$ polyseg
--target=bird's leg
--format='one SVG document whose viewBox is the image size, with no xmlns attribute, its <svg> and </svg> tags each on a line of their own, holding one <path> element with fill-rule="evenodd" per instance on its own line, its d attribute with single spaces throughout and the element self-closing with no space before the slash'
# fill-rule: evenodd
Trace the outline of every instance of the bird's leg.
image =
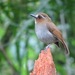
<svg viewBox="0 0 75 75">
<path fill-rule="evenodd" d="M 45 49 L 50 48 L 50 44 L 46 46 Z"/>
<path fill-rule="evenodd" d="M 52 48 L 52 45 L 48 44 L 45 48 L 45 50 L 49 48 L 53 49 Z"/>
</svg>

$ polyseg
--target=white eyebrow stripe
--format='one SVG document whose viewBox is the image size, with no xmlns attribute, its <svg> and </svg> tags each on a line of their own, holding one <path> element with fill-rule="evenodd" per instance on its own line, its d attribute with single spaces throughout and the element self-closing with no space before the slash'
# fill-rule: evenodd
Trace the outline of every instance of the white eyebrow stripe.
<svg viewBox="0 0 75 75">
<path fill-rule="evenodd" d="M 41 14 L 42 18 L 47 19 L 42 15 Z"/>
<path fill-rule="evenodd" d="M 45 18 L 42 14 L 41 16 L 44 18 Z"/>
<path fill-rule="evenodd" d="M 46 18 L 42 15 L 40 15 L 41 17 L 45 19 Z M 37 13 L 36 17 L 40 16 L 38 15 Z"/>
</svg>

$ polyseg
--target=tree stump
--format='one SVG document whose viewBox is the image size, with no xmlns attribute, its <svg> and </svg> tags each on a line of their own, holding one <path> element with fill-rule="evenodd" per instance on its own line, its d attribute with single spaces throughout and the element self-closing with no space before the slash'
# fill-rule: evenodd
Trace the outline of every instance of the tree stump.
<svg viewBox="0 0 75 75">
<path fill-rule="evenodd" d="M 50 48 L 45 49 L 47 50 L 42 50 L 40 54 L 39 53 L 39 58 L 35 61 L 34 68 L 31 74 L 30 72 L 30 75 L 56 75 L 56 71 L 54 62 L 53 61 L 52 55 L 50 49 Z"/>
</svg>

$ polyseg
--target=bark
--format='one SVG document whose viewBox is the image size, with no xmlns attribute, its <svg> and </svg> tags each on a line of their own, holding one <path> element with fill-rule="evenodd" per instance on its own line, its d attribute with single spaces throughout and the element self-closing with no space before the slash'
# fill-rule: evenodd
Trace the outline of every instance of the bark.
<svg viewBox="0 0 75 75">
<path fill-rule="evenodd" d="M 56 73 L 55 64 L 54 64 L 51 52 L 49 48 L 45 49 L 47 50 L 42 50 L 40 54 L 39 53 L 39 58 L 35 61 L 34 68 L 31 74 L 30 72 L 30 75 L 56 75 Z"/>
</svg>

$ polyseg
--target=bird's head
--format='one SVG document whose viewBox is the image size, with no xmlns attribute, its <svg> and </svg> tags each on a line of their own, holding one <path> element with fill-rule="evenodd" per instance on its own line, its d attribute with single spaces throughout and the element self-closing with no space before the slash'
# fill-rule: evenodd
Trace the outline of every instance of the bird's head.
<svg viewBox="0 0 75 75">
<path fill-rule="evenodd" d="M 51 21 L 51 19 L 47 14 L 43 13 L 39 13 L 35 15 L 33 14 L 30 15 L 35 18 L 35 23 L 38 23 L 36 24 L 40 23 L 44 23 L 50 21 Z"/>
</svg>

